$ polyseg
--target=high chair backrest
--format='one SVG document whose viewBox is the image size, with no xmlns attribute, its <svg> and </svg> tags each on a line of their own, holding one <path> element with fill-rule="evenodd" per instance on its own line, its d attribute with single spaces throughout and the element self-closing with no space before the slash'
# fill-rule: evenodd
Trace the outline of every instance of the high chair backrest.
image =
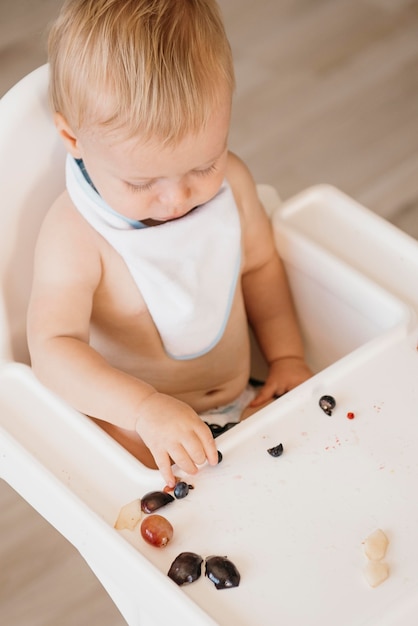
<svg viewBox="0 0 418 626">
<path fill-rule="evenodd" d="M 44 65 L 22 79 L 0 101 L 0 221 L 0 360 L 12 360 L 25 362 L 29 360 L 26 339 L 26 313 L 31 284 L 34 247 L 41 222 L 50 205 L 64 188 L 64 166 L 65 152 L 54 126 L 47 96 L 48 66 Z"/>
</svg>

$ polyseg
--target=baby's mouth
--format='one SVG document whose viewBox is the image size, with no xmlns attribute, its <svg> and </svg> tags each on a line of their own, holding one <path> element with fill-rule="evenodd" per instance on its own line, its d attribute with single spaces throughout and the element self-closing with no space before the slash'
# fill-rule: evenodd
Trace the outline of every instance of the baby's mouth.
<svg viewBox="0 0 418 626">
<path fill-rule="evenodd" d="M 164 219 L 160 220 L 150 218 L 145 220 L 141 220 L 143 221 L 141 222 L 147 226 L 156 226 L 164 224 L 170 222 L 179 220 L 187 216 L 188 215 L 197 208 L 199 207 L 196 206 L 191 209 L 185 213 L 179 216 L 168 217 Z"/>
</svg>

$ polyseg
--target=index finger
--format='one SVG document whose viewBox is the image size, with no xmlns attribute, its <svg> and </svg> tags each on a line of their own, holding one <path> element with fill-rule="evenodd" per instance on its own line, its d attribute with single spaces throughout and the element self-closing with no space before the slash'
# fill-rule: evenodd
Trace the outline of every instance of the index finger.
<svg viewBox="0 0 418 626">
<path fill-rule="evenodd" d="M 165 452 L 160 453 L 154 453 L 154 459 L 156 464 L 166 483 L 170 488 L 174 488 L 176 484 L 176 480 L 172 468 L 170 456 Z"/>
</svg>

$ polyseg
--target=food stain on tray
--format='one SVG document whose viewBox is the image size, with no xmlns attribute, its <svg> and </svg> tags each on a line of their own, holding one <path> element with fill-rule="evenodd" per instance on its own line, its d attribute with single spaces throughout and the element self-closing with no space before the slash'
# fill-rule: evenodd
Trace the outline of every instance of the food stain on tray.
<svg viewBox="0 0 418 626">
<path fill-rule="evenodd" d="M 343 446 L 347 445 L 351 446 L 359 444 L 359 438 L 357 434 L 353 431 L 350 436 L 348 436 L 341 438 L 337 435 L 335 435 L 328 440 L 329 442 L 324 448 L 325 451 L 330 452 L 337 450 Z"/>
<path fill-rule="evenodd" d="M 335 441 L 331 444 L 324 447 L 326 448 L 323 448 L 327 451 L 335 450 L 339 447 L 341 446 L 341 442 L 338 436 L 335 436 Z"/>
</svg>

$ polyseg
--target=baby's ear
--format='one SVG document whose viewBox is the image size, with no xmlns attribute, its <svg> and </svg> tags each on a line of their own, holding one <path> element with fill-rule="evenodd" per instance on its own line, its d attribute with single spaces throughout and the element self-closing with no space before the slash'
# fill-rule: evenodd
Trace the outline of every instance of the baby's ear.
<svg viewBox="0 0 418 626">
<path fill-rule="evenodd" d="M 81 158 L 78 144 L 78 140 L 75 134 L 61 113 L 56 112 L 54 115 L 54 122 L 59 134 L 63 141 L 68 152 L 75 158 Z"/>
</svg>

